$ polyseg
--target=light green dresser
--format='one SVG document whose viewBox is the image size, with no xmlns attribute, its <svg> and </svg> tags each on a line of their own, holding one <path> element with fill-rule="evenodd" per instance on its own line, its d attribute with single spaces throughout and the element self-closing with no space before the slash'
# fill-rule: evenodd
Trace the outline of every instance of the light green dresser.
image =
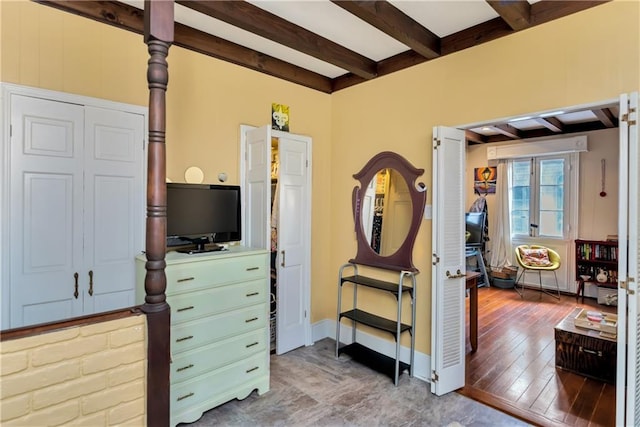
<svg viewBox="0 0 640 427">
<path fill-rule="evenodd" d="M 171 308 L 171 338 L 170 405 L 171 425 L 196 421 L 206 411 L 235 398 L 243 399 L 256 389 L 260 395 L 269 390 L 269 324 L 268 319 L 269 287 L 268 276 L 269 268 L 267 251 L 233 246 L 228 251 L 192 255 L 170 252 L 166 254 L 167 300 Z M 136 300 L 139 305 L 144 302 L 144 282 L 146 258 L 142 255 L 136 258 L 137 287 Z"/>
</svg>

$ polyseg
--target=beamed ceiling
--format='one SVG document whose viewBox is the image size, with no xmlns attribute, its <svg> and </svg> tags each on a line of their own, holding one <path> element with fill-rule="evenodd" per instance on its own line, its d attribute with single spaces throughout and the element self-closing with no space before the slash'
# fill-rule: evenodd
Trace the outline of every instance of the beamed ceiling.
<svg viewBox="0 0 640 427">
<path fill-rule="evenodd" d="M 191 1 L 177 0 L 175 6 L 175 45 L 326 93 L 332 93 L 428 61 L 527 29 L 605 3 L 610 0 L 432 0 L 410 1 L 401 0 L 379 1 L 308 0 L 250 1 Z M 617 112 L 614 105 L 586 111 L 573 111 L 467 129 L 468 143 L 483 143 L 617 127 Z M 144 27 L 144 2 L 140 0 L 112 1 L 34 0 L 40 3 L 120 28 L 142 34 Z"/>
</svg>

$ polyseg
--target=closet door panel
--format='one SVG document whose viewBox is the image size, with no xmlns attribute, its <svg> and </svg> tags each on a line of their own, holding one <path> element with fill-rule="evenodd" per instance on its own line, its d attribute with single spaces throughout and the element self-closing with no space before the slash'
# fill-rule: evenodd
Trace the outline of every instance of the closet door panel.
<svg viewBox="0 0 640 427">
<path fill-rule="evenodd" d="M 11 99 L 11 134 L 10 232 L 10 295 L 11 307 L 10 324 L 2 327 L 17 327 L 82 315 L 82 298 L 74 296 L 76 285 L 81 288 L 80 276 L 76 281 L 74 274 L 80 271 L 82 260 L 82 202 L 83 108 L 76 105 L 22 96 L 13 95 Z"/>
<path fill-rule="evenodd" d="M 143 180 L 144 121 L 141 115 L 86 106 L 85 135 L 85 225 L 84 236 L 86 248 L 85 265 L 88 284 L 85 295 L 85 312 L 89 313 L 116 309 L 134 305 L 135 281 L 135 265 L 134 258 L 142 249 L 141 221 L 144 217 L 143 204 L 141 199 Z"/>
<path fill-rule="evenodd" d="M 305 308 L 304 293 L 305 277 L 304 272 L 306 236 L 305 226 L 310 214 L 307 210 L 305 200 L 307 164 L 306 143 L 281 138 L 279 142 L 280 165 L 279 170 L 279 184 L 280 188 L 279 209 L 278 244 L 279 258 L 277 296 L 279 303 L 276 317 L 278 338 L 276 352 L 280 354 L 301 346 L 305 345 Z"/>
</svg>

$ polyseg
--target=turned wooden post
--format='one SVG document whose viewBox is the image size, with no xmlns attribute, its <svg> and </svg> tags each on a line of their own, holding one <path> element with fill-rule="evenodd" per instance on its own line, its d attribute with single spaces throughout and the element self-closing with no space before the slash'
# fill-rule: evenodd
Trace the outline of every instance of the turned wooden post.
<svg viewBox="0 0 640 427">
<path fill-rule="evenodd" d="M 170 308 L 166 301 L 165 253 L 166 249 L 166 151 L 165 141 L 166 115 L 166 102 L 165 97 L 168 81 L 168 65 L 166 59 L 174 35 L 174 1 L 157 1 L 145 0 L 145 13 L 144 40 L 147 45 L 150 56 L 148 63 L 147 76 L 149 91 L 149 127 L 146 238 L 146 253 L 145 302 L 142 307 L 147 316 L 148 333 L 147 400 L 147 426 L 168 426 L 170 418 L 169 406 L 170 346 Z"/>
</svg>

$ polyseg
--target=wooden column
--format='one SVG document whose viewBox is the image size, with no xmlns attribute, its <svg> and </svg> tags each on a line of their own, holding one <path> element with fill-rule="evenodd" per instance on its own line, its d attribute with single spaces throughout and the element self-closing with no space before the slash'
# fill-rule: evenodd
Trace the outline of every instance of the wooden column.
<svg viewBox="0 0 640 427">
<path fill-rule="evenodd" d="M 146 270 L 145 285 L 146 297 L 142 309 L 147 315 L 148 334 L 147 399 L 147 426 L 168 426 L 170 418 L 169 406 L 170 344 L 170 308 L 166 301 L 165 253 L 166 249 L 166 151 L 165 141 L 166 117 L 166 102 L 165 97 L 168 81 L 168 65 L 166 59 L 174 34 L 174 1 L 154 0 L 145 0 L 145 13 L 144 40 L 147 45 L 150 56 L 148 63 L 147 76 L 149 91 L 149 128 L 146 237 Z"/>
</svg>

